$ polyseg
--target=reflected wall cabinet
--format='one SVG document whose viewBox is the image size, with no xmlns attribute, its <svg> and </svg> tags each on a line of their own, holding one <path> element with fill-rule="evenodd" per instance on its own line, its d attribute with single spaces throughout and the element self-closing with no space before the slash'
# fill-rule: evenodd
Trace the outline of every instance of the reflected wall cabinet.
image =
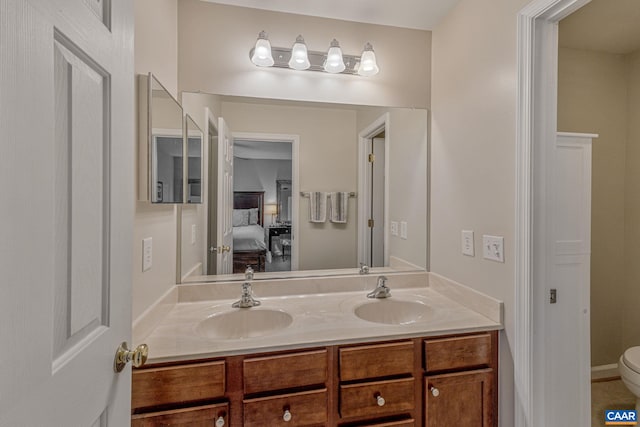
<svg viewBox="0 0 640 427">
<path fill-rule="evenodd" d="M 185 197 L 185 142 L 183 110 L 178 102 L 151 73 L 138 76 L 138 105 L 139 169 L 138 200 L 166 204 L 184 203 Z"/>
</svg>

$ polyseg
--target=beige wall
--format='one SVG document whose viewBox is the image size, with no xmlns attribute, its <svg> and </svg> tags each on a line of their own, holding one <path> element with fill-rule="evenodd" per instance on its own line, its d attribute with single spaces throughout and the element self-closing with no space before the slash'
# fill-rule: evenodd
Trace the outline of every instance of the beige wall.
<svg viewBox="0 0 640 427">
<path fill-rule="evenodd" d="M 390 129 L 388 137 L 389 145 L 389 221 L 407 221 L 408 239 L 403 239 L 398 236 L 390 236 L 390 255 L 423 268 L 427 268 L 427 228 L 428 224 L 426 216 L 427 210 L 428 133 L 427 126 L 428 114 L 426 110 L 410 109 L 390 109 Z"/>
<path fill-rule="evenodd" d="M 627 83 L 628 66 L 626 56 L 577 49 L 561 48 L 559 52 L 558 77 L 558 131 L 570 132 L 595 133 L 600 135 L 593 143 L 592 178 L 591 275 L 591 364 L 595 366 L 615 363 L 624 350 L 622 343 L 624 310 L 620 310 L 620 302 L 626 300 L 625 289 L 625 164 L 628 126 Z"/>
<path fill-rule="evenodd" d="M 626 281 L 625 294 L 619 302 L 623 302 L 623 317 L 622 348 L 640 345 L 640 310 L 636 307 L 640 297 L 640 246 L 638 242 L 640 238 L 640 51 L 628 56 L 628 121 L 626 179 L 625 184 L 626 194 L 625 217 L 628 219 L 625 224 L 626 243 L 625 248 L 625 275 Z"/>
<path fill-rule="evenodd" d="M 357 149 L 356 112 L 352 110 L 242 103 L 238 102 L 222 102 L 222 115 L 233 132 L 249 132 L 298 135 L 300 139 L 299 152 L 299 191 L 357 191 Z M 350 199 L 347 224 L 334 224 L 328 221 L 321 224 L 309 223 L 309 199 L 301 198 L 299 214 L 299 269 L 304 270 L 353 267 L 357 265 L 357 205 L 355 199 Z"/>
<path fill-rule="evenodd" d="M 177 26 L 178 0 L 134 0 L 135 18 L 135 42 L 134 46 L 135 58 L 135 70 L 136 74 L 152 72 L 176 99 L 178 94 L 178 64 L 177 60 L 178 52 Z"/>
<path fill-rule="evenodd" d="M 461 282 L 505 302 L 505 330 L 500 337 L 500 424 L 505 427 L 514 425 L 514 381 L 513 377 L 514 291 L 515 156 L 517 88 L 517 14 L 530 0 L 462 0 L 433 32 L 432 82 L 431 185 L 430 270 Z M 482 234 L 500 235 L 505 237 L 505 263 L 490 262 L 479 256 Z M 474 229 L 476 256 L 472 258 L 461 254 L 461 229 Z"/>
<path fill-rule="evenodd" d="M 179 8 L 179 90 L 184 91 L 199 91 L 229 95 L 373 105 L 383 105 L 428 108 L 430 99 L 431 32 L 297 15 L 223 5 L 193 0 L 180 0 Z M 340 75 L 328 77 L 325 73 L 300 72 L 278 69 L 259 69 L 249 61 L 249 52 L 261 30 L 267 30 L 273 46 L 290 47 L 298 34 L 303 34 L 310 50 L 326 51 L 333 37 L 338 38 L 344 53 L 359 55 L 367 40 L 373 44 L 381 70 L 378 75 L 368 78 Z"/>
<path fill-rule="evenodd" d="M 133 267 L 132 312 L 133 319 L 137 318 L 154 302 L 175 284 L 176 270 L 176 235 L 175 206 L 151 205 L 147 202 L 136 202 L 133 236 Z M 135 0 L 135 74 L 146 74 L 151 71 L 175 98 L 177 93 L 177 0 Z M 148 237 L 153 238 L 153 265 L 150 271 L 142 273 L 142 240 Z M 138 183 L 131 183 L 137 187 Z"/>
</svg>

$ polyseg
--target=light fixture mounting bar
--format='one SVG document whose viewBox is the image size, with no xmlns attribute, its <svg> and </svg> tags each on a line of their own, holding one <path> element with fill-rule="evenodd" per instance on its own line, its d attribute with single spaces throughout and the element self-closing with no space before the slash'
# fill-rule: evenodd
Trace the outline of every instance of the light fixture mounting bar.
<svg viewBox="0 0 640 427">
<path fill-rule="evenodd" d="M 274 61 L 273 67 L 292 69 L 289 66 L 292 49 L 279 47 L 272 47 L 271 51 Z M 324 63 L 327 57 L 326 52 L 308 51 L 308 57 L 311 65 L 306 71 L 313 71 L 326 72 L 324 69 Z M 343 54 L 345 68 L 346 69 L 339 74 L 347 74 L 356 75 L 360 62 L 361 57 L 353 55 Z M 255 48 L 252 48 L 249 54 L 250 59 L 253 55 Z"/>
</svg>

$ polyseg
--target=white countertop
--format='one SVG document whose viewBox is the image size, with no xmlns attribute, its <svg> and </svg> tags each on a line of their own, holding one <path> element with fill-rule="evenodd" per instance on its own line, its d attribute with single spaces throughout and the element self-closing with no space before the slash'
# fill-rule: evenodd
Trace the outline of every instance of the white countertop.
<svg viewBox="0 0 640 427">
<path fill-rule="evenodd" d="M 263 303 L 258 307 L 246 309 L 232 309 L 231 304 L 239 298 L 181 302 L 172 304 L 143 338 L 149 347 L 149 363 L 157 363 L 310 347 L 393 339 L 502 329 L 502 303 L 440 276 L 425 273 L 424 286 L 394 287 L 393 282 L 402 282 L 400 275 L 390 279 L 392 297 L 387 300 L 418 301 L 429 307 L 429 315 L 421 321 L 400 325 L 374 323 L 360 319 L 354 313 L 354 308 L 366 303 L 379 303 L 383 310 L 385 300 L 366 299 L 366 292 L 356 291 L 260 297 L 259 287 L 254 285 L 254 296 Z M 223 339 L 209 338 L 197 331 L 200 322 L 218 313 L 240 310 L 266 310 L 280 310 L 292 315 L 293 321 L 289 326 L 262 336 L 238 339 Z"/>
</svg>

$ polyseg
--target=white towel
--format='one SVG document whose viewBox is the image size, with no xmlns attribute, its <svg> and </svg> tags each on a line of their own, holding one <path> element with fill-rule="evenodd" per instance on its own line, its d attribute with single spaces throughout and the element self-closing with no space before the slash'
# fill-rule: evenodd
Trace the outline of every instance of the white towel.
<svg viewBox="0 0 640 427">
<path fill-rule="evenodd" d="M 348 213 L 348 208 L 349 192 L 330 192 L 330 221 L 334 223 L 347 223 Z"/>
<path fill-rule="evenodd" d="M 326 221 L 327 209 L 326 205 L 327 201 L 327 192 L 309 192 L 310 202 L 310 222 L 315 223 L 323 223 Z"/>
</svg>

